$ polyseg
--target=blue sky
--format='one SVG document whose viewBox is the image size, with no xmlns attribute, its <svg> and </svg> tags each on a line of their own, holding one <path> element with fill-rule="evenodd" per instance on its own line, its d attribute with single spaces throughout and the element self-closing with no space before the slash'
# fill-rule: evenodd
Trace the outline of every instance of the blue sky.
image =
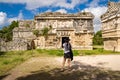
<svg viewBox="0 0 120 80">
<path fill-rule="evenodd" d="M 107 8 L 107 6 L 108 0 L 0 0 L 0 28 L 2 28 L 4 26 L 8 25 L 14 20 L 21 20 L 21 19 L 23 20 L 32 19 L 30 20 L 34 19 L 34 16 L 40 13 L 47 12 L 54 12 L 71 13 L 76 13 L 82 11 L 87 11 L 91 12 L 95 15 L 94 22 L 94 30 L 95 32 L 99 30 L 100 30 L 101 23 L 100 20 L 100 15 L 101 15 L 106 12 Z M 111 0 L 109 1 L 113 1 L 117 2 L 120 1 L 120 0 Z"/>
</svg>

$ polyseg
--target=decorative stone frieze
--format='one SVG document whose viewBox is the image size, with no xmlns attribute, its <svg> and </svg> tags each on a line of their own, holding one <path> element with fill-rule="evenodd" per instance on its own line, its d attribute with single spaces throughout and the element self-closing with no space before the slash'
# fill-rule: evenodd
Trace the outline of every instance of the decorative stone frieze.
<svg viewBox="0 0 120 80">
<path fill-rule="evenodd" d="M 101 16 L 102 28 L 102 35 L 104 42 L 104 49 L 107 50 L 120 51 L 120 46 L 119 48 L 120 44 L 119 46 L 120 42 L 119 40 L 120 36 L 120 3 L 113 2 L 109 2 L 108 5 L 108 9 L 106 13 Z"/>
<path fill-rule="evenodd" d="M 24 50 L 31 49 L 32 46 L 43 49 L 45 48 L 50 49 L 55 49 L 62 48 L 62 44 L 64 43 L 64 39 L 67 38 L 69 38 L 73 49 L 83 49 L 92 50 L 92 45 L 93 29 L 93 21 L 94 15 L 92 13 L 88 12 L 82 12 L 75 14 L 68 14 L 56 12 L 45 12 L 47 13 L 42 13 L 34 17 L 34 20 L 20 20 L 19 23 L 19 27 L 15 28 L 14 27 L 13 34 L 13 39 L 12 44 L 15 44 L 19 46 L 16 46 L 16 49 L 7 49 L 10 50 Z M 43 34 L 42 31 L 45 27 L 49 27 L 47 28 L 50 29 L 47 34 L 47 38 L 44 37 L 46 36 L 41 34 Z M 39 32 L 39 33 L 36 37 L 33 33 L 34 30 L 38 30 Z M 15 42 L 19 41 L 17 42 L 21 44 L 18 44 Z M 23 44 L 24 42 L 24 47 L 23 47 L 22 43 Z M 11 44 L 10 42 L 9 44 Z"/>
</svg>

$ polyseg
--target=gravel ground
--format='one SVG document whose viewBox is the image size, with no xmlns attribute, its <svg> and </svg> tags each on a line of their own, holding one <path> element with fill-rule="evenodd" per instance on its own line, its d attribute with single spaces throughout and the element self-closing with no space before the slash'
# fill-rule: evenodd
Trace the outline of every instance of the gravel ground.
<svg viewBox="0 0 120 80">
<path fill-rule="evenodd" d="M 1 75 L 1 80 L 119 80 L 120 78 L 120 55 L 97 55 L 93 56 L 75 56 L 73 61 L 71 63 L 71 67 L 70 69 L 66 68 L 62 71 L 61 70 L 62 57 L 35 57 L 30 59 L 23 63 L 24 64 L 19 65 L 10 71 L 9 70 L 8 75 L 2 76 Z"/>
</svg>

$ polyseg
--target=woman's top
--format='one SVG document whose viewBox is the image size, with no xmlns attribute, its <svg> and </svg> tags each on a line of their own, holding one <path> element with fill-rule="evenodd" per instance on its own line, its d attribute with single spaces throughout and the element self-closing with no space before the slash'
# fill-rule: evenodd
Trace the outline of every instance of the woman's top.
<svg viewBox="0 0 120 80">
<path fill-rule="evenodd" d="M 71 47 L 70 43 L 65 42 L 64 44 L 63 42 L 64 52 L 65 53 L 69 53 L 71 48 Z"/>
</svg>

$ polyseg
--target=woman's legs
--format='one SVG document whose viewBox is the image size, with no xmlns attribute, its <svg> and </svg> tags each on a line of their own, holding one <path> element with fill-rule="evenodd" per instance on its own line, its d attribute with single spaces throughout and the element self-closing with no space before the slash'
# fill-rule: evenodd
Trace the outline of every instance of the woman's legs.
<svg viewBox="0 0 120 80">
<path fill-rule="evenodd" d="M 70 68 L 71 64 L 71 59 L 69 57 L 67 62 L 68 64 L 68 68 Z"/>
<path fill-rule="evenodd" d="M 62 65 L 62 70 L 65 66 L 66 61 L 67 59 L 68 68 L 72 67 L 71 66 L 71 60 L 70 55 L 64 55 Z"/>
<path fill-rule="evenodd" d="M 66 60 L 66 58 L 63 58 L 62 68 L 64 68 Z"/>
<path fill-rule="evenodd" d="M 71 60 L 72 59 L 68 58 L 67 59 L 68 68 L 70 68 L 71 64 Z M 62 68 L 64 68 L 66 60 L 66 58 L 63 58 Z"/>
</svg>

